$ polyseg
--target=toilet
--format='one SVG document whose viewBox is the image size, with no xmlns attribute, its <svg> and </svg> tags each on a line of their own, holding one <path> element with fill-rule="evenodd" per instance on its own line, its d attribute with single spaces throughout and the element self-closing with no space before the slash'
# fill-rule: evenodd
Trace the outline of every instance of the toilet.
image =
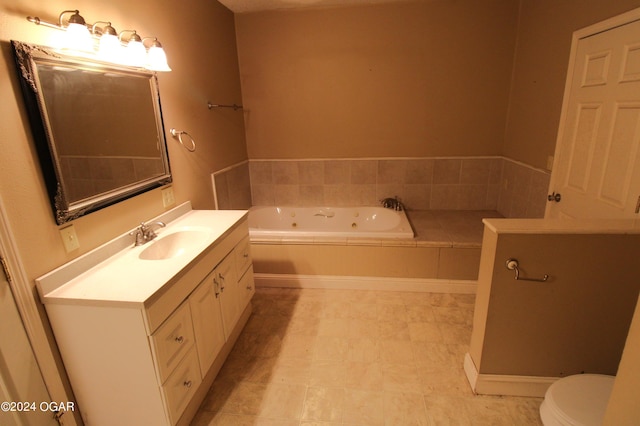
<svg viewBox="0 0 640 426">
<path fill-rule="evenodd" d="M 540 408 L 540 414 L 542 422 L 546 426 L 598 426 L 602 423 L 615 378 L 614 376 L 595 374 L 580 374 L 566 377 L 558 380 L 549 387 Z"/>
</svg>

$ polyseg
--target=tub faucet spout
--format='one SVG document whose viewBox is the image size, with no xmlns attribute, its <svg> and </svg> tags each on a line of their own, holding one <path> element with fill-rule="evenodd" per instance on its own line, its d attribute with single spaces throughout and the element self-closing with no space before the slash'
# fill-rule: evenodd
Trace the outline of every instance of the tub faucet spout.
<svg viewBox="0 0 640 426">
<path fill-rule="evenodd" d="M 397 197 L 393 198 L 388 197 L 380 201 L 383 207 L 398 211 L 400 211 L 404 210 L 404 205 L 399 201 Z"/>
</svg>

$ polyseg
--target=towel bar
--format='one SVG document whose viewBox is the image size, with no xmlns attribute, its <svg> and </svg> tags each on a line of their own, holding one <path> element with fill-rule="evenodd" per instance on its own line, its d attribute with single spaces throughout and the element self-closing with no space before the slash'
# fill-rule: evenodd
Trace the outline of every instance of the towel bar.
<svg viewBox="0 0 640 426">
<path fill-rule="evenodd" d="M 510 258 L 506 261 L 506 265 L 507 269 L 515 271 L 515 280 L 529 281 L 540 282 L 545 282 L 549 279 L 549 275 L 544 274 L 542 278 L 528 278 L 520 276 L 519 263 L 517 259 Z"/>
</svg>

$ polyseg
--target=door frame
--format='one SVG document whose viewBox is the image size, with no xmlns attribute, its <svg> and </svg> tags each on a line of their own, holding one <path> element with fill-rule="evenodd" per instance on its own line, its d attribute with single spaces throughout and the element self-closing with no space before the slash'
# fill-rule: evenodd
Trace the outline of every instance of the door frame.
<svg viewBox="0 0 640 426">
<path fill-rule="evenodd" d="M 562 141 L 567 130 L 565 124 L 568 111 L 571 88 L 571 84 L 575 68 L 577 50 L 579 41 L 588 37 L 640 20 L 640 7 L 624 13 L 575 31 L 573 32 L 567 73 L 566 77 L 559 125 L 554 152 L 554 158 L 548 192 L 550 195 L 554 190 L 554 173 L 556 173 L 560 161 L 559 148 Z M 545 218 L 550 217 L 550 211 L 553 203 L 547 202 L 545 209 Z"/>
<path fill-rule="evenodd" d="M 0 255 L 6 268 L 7 278 L 19 313 L 23 323 L 46 387 L 52 402 L 63 402 L 74 401 L 73 395 L 67 389 L 62 377 L 65 373 L 59 367 L 56 356 L 49 342 L 48 333 L 40 315 L 38 306 L 25 270 L 19 256 L 16 241 L 11 231 L 10 224 L 5 212 L 4 204 L 0 195 Z M 73 426 L 83 424 L 76 403 L 74 412 L 68 412 L 59 419 L 60 424 Z"/>
</svg>

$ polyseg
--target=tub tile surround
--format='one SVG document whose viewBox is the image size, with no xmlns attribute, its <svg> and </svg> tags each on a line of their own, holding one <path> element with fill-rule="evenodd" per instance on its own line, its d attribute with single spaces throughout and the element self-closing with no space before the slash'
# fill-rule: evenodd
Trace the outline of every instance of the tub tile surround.
<svg viewBox="0 0 640 426">
<path fill-rule="evenodd" d="M 503 157 L 455 157 L 457 158 L 355 159 L 294 160 L 249 160 L 249 166 L 252 206 L 292 205 L 305 206 L 331 206 L 378 205 L 382 198 L 397 196 L 409 210 L 496 210 L 505 217 L 543 217 L 550 174 L 546 172 Z"/>
<path fill-rule="evenodd" d="M 212 181 L 216 203 L 216 208 L 220 210 L 248 210 L 251 206 L 251 191 L 250 184 L 249 165 L 248 161 L 244 161 L 216 172 L 212 174 Z"/>
<path fill-rule="evenodd" d="M 343 290 L 258 288 L 253 299 L 253 314 L 194 419 L 192 425 L 407 425 L 411 424 L 434 425 L 450 424 L 541 425 L 538 412 L 541 398 L 474 395 L 465 379 L 462 360 L 469 346 L 474 303 L 474 295 Z"/>
</svg>

